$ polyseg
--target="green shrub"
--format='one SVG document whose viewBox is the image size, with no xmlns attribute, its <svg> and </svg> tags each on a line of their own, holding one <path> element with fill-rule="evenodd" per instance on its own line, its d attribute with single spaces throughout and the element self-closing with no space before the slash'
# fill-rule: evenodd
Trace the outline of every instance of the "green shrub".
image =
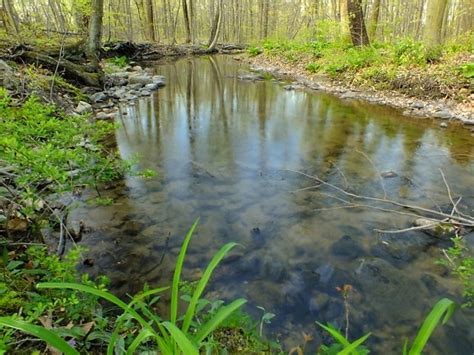
<svg viewBox="0 0 474 355">
<path fill-rule="evenodd" d="M 320 65 L 320 64 L 312 62 L 313 63 L 310 63 L 306 66 L 306 70 L 312 73 L 314 73 L 318 72 L 321 66 Z"/>
<path fill-rule="evenodd" d="M 258 47 L 249 47 L 247 50 L 248 54 L 253 57 L 254 56 L 256 56 L 262 53 L 262 49 Z"/>
</svg>

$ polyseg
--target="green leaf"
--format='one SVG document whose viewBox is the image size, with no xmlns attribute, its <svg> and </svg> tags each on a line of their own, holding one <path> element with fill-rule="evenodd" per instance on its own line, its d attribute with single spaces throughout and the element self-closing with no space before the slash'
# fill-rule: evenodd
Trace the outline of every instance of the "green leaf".
<svg viewBox="0 0 474 355">
<path fill-rule="evenodd" d="M 199 355 L 199 350 L 189 339 L 180 329 L 170 322 L 164 322 L 163 324 L 165 328 L 169 331 L 171 335 L 176 342 L 178 346 L 184 354 L 189 355 Z"/>
<path fill-rule="evenodd" d="M 337 330 L 332 326 L 329 324 L 326 326 L 318 322 L 316 322 L 316 323 L 330 334 L 334 339 L 345 347 L 350 346 L 350 344 L 348 340 L 346 339 L 344 335 L 343 335 Z"/>
<path fill-rule="evenodd" d="M 368 333 L 352 343 L 348 346 L 344 347 L 344 349 L 337 354 L 340 355 L 348 355 L 354 353 L 354 354 L 358 354 L 357 348 L 364 343 L 371 334 L 372 333 Z"/>
<path fill-rule="evenodd" d="M 182 329 L 185 334 L 188 330 L 195 312 L 196 306 L 200 297 L 202 294 L 214 270 L 220 262 L 231 249 L 237 245 L 236 243 L 228 243 L 221 248 L 214 256 L 203 274 L 194 292 L 191 300 L 188 306 L 183 323 Z"/>
<path fill-rule="evenodd" d="M 147 339 L 154 336 L 154 334 L 147 329 L 143 329 L 133 341 L 130 346 L 127 350 L 127 355 L 133 355 L 140 344 L 146 340 Z"/>
<path fill-rule="evenodd" d="M 455 303 L 449 299 L 444 298 L 438 301 L 426 318 L 421 327 L 414 341 L 412 346 L 409 351 L 409 355 L 417 355 L 421 353 L 434 330 L 441 321 L 443 325 L 450 319 L 455 309 Z"/>
<path fill-rule="evenodd" d="M 226 306 L 221 307 L 215 315 L 208 321 L 204 325 L 200 326 L 199 330 L 195 337 L 196 342 L 199 344 L 213 331 L 230 315 L 247 302 L 245 299 L 237 299 L 230 304 Z"/>
<path fill-rule="evenodd" d="M 62 352 L 67 355 L 79 355 L 79 352 L 69 345 L 68 343 L 53 332 L 43 327 L 34 325 L 21 321 L 15 320 L 11 318 L 7 317 L 0 317 L 0 325 L 16 329 L 41 339 L 51 346 Z"/>
<path fill-rule="evenodd" d="M 170 321 L 174 324 L 176 323 L 178 308 L 178 303 L 179 297 L 178 292 L 182 268 L 184 263 L 184 260 L 189 243 L 194 231 L 196 227 L 199 222 L 199 217 L 189 230 L 184 240 L 175 266 L 175 270 L 173 278 L 172 286 L 171 299 L 171 310 Z"/>
<path fill-rule="evenodd" d="M 74 283 L 39 283 L 36 287 L 39 289 L 46 289 L 50 288 L 57 289 L 74 289 L 80 291 L 89 293 L 100 297 L 114 304 L 123 309 L 125 313 L 129 313 L 137 322 L 139 322 L 144 329 L 147 329 L 154 334 L 159 346 L 164 343 L 160 336 L 149 323 L 132 308 L 119 299 L 115 296 L 108 292 L 97 289 L 92 287 Z"/>
</svg>

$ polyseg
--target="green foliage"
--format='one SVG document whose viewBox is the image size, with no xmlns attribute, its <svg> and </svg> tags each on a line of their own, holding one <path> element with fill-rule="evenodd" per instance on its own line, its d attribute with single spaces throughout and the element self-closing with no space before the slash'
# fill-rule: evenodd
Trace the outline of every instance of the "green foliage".
<svg viewBox="0 0 474 355">
<path fill-rule="evenodd" d="M 434 330 L 440 322 L 444 324 L 449 320 L 454 312 L 455 308 L 455 304 L 450 300 L 446 298 L 439 300 L 425 319 L 420 329 L 417 334 L 412 346 L 408 350 L 408 340 L 405 344 L 403 352 L 404 355 L 417 355 L 421 353 L 432 334 Z"/>
<path fill-rule="evenodd" d="M 461 306 L 467 308 L 473 307 L 474 303 L 474 257 L 470 253 L 463 238 L 460 236 L 452 238 L 453 246 L 447 249 L 446 252 L 447 258 L 439 261 L 439 263 L 449 267 L 462 283 L 463 287 L 463 296 L 465 303 Z"/>
<path fill-rule="evenodd" d="M 401 65 L 411 64 L 420 65 L 425 65 L 430 63 L 434 63 L 440 60 L 443 53 L 442 51 L 442 47 L 438 46 L 432 47 L 426 47 L 422 42 L 418 42 L 411 40 L 407 39 L 399 42 L 394 45 L 392 54 L 393 60 L 396 64 Z"/>
<path fill-rule="evenodd" d="M 351 343 L 345 336 L 330 324 L 326 325 L 326 326 L 318 322 L 317 323 L 318 325 L 329 333 L 337 343 L 330 346 L 322 345 L 319 352 L 320 354 L 329 355 L 336 354 L 341 355 L 345 354 L 346 355 L 350 354 L 355 355 L 364 355 L 369 354 L 370 351 L 362 345 L 368 338 L 372 334 L 370 333 L 365 335 Z"/>
<path fill-rule="evenodd" d="M 124 302 L 101 287 L 95 287 L 89 284 L 80 284 L 72 282 L 49 282 L 37 284 L 37 289 L 44 292 L 68 292 L 77 297 L 81 295 L 94 299 L 98 297 L 108 301 L 121 309 L 123 313 L 116 319 L 112 333 L 102 330 L 100 335 L 108 344 L 107 354 L 112 354 L 116 351 L 132 354 L 141 349 L 149 349 L 149 342 L 154 342 L 163 354 L 199 354 L 199 350 L 205 346 L 211 333 L 247 301 L 240 299 L 236 300 L 227 305 L 220 303 L 203 317 L 200 316 L 208 302 L 204 301 L 201 297 L 213 271 L 224 257 L 236 244 L 232 243 L 227 244 L 216 253 L 188 298 L 189 303 L 182 316 L 177 316 L 183 312 L 178 312 L 179 287 L 181 280 L 181 273 L 188 245 L 198 222 L 197 220 L 186 235 L 176 263 L 174 276 L 171 288 L 171 297 L 170 320 L 165 320 L 154 312 L 153 304 L 159 299 L 155 296 L 165 292 L 169 287 L 164 287 L 145 291 L 133 297 L 129 303 Z M 50 331 L 36 327 L 32 327 L 27 323 L 17 323 L 14 318 L 1 318 L 1 325 L 8 327 L 18 329 L 47 341 L 49 345 L 56 347 L 67 353 L 74 353 L 74 348 L 58 340 L 57 333 L 53 336 Z M 93 305 L 81 303 L 81 306 L 94 309 Z M 71 334 L 67 335 L 73 339 L 78 338 Z M 56 265 L 53 269 L 58 268 L 58 273 L 61 266 Z M 72 305 L 62 305 L 66 309 Z M 37 316 L 45 313 L 43 309 Z M 204 322 L 199 321 L 197 317 L 202 318 Z M 29 318 L 30 322 L 35 318 Z M 70 290 L 81 292 L 76 293 Z"/>
<path fill-rule="evenodd" d="M 321 66 L 317 63 L 311 62 L 313 63 L 309 63 L 306 67 L 306 70 L 312 73 L 315 73 L 319 71 L 320 67 Z"/>
<path fill-rule="evenodd" d="M 56 328 L 65 334 L 85 335 L 80 324 L 91 320 L 95 322 L 98 328 L 105 325 L 97 311 L 97 296 L 86 294 L 81 295 L 67 289 L 47 290 L 36 290 L 35 285 L 39 282 L 75 282 L 80 278 L 76 270 L 76 266 L 81 256 L 81 249 L 72 249 L 62 260 L 55 255 L 49 255 L 45 247 L 30 247 L 25 252 L 19 253 L 14 251 L 8 252 L 7 248 L 3 245 L 3 256 L 0 262 L 0 315 L 4 316 L 14 313 L 19 313 L 9 318 L 17 324 L 13 328 L 18 329 L 24 323 L 36 323 L 40 317 L 47 319 Z M 0 326 L 0 353 L 7 350 L 11 343 L 16 342 L 17 336 L 13 330 Z M 82 283 L 98 289 L 104 290 L 108 279 L 101 277 L 95 282 L 91 281 L 85 274 L 82 278 Z M 35 331 L 36 327 L 28 328 L 21 329 L 32 335 L 29 330 Z M 2 326 L 8 326 L 3 318 Z"/>
<path fill-rule="evenodd" d="M 129 63 L 129 59 L 125 56 L 121 56 L 117 57 L 113 57 L 111 60 L 112 63 L 116 66 L 120 68 L 125 68 Z"/>
<path fill-rule="evenodd" d="M 411 347 L 406 340 L 402 351 L 403 355 L 417 355 L 421 354 L 434 330 L 440 323 L 445 324 L 451 317 L 455 309 L 455 303 L 445 297 L 437 302 L 425 319 L 416 336 Z M 369 337 L 371 333 L 365 335 L 351 343 L 343 334 L 330 324 L 326 325 L 316 322 L 319 326 L 329 333 L 336 342 L 330 346 L 322 345 L 318 353 L 322 355 L 330 355 L 334 354 L 343 355 L 366 355 L 370 352 L 363 344 Z"/>
<path fill-rule="evenodd" d="M 252 46 L 247 49 L 247 53 L 252 57 L 256 56 L 262 53 L 262 49 L 261 48 Z"/>
<path fill-rule="evenodd" d="M 474 78 L 474 62 L 470 62 L 460 66 L 459 67 L 458 69 L 461 73 L 466 79 L 470 79 Z"/>
<path fill-rule="evenodd" d="M 15 167 L 22 175 L 15 181 L 19 188 L 25 188 L 46 183 L 52 188 L 61 190 L 70 189 L 76 184 L 90 184 L 99 181 L 110 181 L 119 177 L 123 172 L 123 167 L 115 155 L 108 155 L 101 151 L 100 141 L 113 131 L 114 125 L 103 122 L 91 125 L 85 117 L 77 116 L 66 116 L 59 111 L 54 106 L 41 104 L 37 98 L 32 96 L 20 107 L 13 107 L 9 105 L 10 99 L 7 95 L 5 89 L 0 89 L 0 123 L 2 127 L 0 134 L 0 153 L 7 164 Z M 73 175 L 71 171 L 79 171 L 81 174 Z"/>
</svg>

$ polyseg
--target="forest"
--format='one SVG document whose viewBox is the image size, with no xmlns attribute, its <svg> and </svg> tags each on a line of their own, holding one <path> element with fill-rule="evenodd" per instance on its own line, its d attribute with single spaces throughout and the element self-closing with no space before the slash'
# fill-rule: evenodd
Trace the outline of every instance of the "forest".
<svg viewBox="0 0 474 355">
<path fill-rule="evenodd" d="M 474 1 L 466 0 L 0 0 L 0 328 L 0 354 L 378 354 L 472 354 L 474 310 L 474 201 L 472 191 L 474 164 Z"/>
</svg>

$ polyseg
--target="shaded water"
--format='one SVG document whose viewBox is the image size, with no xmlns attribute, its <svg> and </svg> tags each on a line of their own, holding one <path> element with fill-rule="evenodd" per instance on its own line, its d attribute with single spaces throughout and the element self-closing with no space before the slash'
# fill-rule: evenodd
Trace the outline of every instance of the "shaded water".
<svg viewBox="0 0 474 355">
<path fill-rule="evenodd" d="M 277 315 L 264 332 L 270 337 L 280 339 L 286 349 L 302 343 L 302 332 L 314 334 L 313 349 L 321 340 L 321 333 L 314 324 L 316 320 L 344 327 L 344 306 L 336 287 L 351 283 L 349 335 L 352 339 L 372 330 L 369 343 L 376 353 L 399 353 L 404 336 L 412 336 L 426 313 L 439 298 L 447 296 L 460 302 L 458 286 L 435 261 L 442 256 L 438 248 L 450 245 L 417 232 L 392 235 L 376 233 L 373 229 L 398 229 L 408 227 L 416 217 L 364 208 L 340 208 L 344 203 L 334 197 L 335 191 L 328 187 L 306 189 L 316 182 L 292 171 L 305 172 L 362 195 L 384 197 L 430 208 L 449 205 L 439 168 L 443 170 L 456 196 L 463 196 L 463 208 L 472 213 L 473 205 L 466 205 L 473 198 L 474 142 L 469 132 L 455 129 L 440 130 L 435 123 L 404 118 L 393 110 L 354 101 L 343 101 L 325 94 L 307 91 L 284 91 L 283 84 L 270 80 L 259 82 L 240 81 L 237 76 L 249 68 L 227 57 L 189 58 L 156 66 L 156 73 L 166 76 L 168 84 L 151 98 L 141 99 L 120 118 L 116 138 L 120 153 L 125 159 L 140 154 L 143 168 L 156 169 L 158 176 L 150 180 L 128 177 L 124 184 L 106 192 L 116 202 L 111 206 L 78 208 L 72 218 L 84 220 L 91 230 L 83 239 L 95 261 L 94 271 L 108 274 L 117 292 L 138 291 L 146 281 L 154 285 L 168 284 L 184 233 L 198 216 L 202 219 L 190 247 L 186 275 L 192 279 L 197 277 L 215 252 L 226 242 L 235 241 L 241 245 L 216 271 L 207 297 L 226 299 L 244 297 L 249 300 L 248 311 L 259 317 L 258 305 Z M 431 345 L 431 354 L 472 354 L 474 350 L 473 312 L 461 311 L 448 325 L 437 331 Z M 396 171 L 396 177 L 382 179 L 379 172 Z M 407 214 L 414 211 L 397 209 Z"/>
</svg>

